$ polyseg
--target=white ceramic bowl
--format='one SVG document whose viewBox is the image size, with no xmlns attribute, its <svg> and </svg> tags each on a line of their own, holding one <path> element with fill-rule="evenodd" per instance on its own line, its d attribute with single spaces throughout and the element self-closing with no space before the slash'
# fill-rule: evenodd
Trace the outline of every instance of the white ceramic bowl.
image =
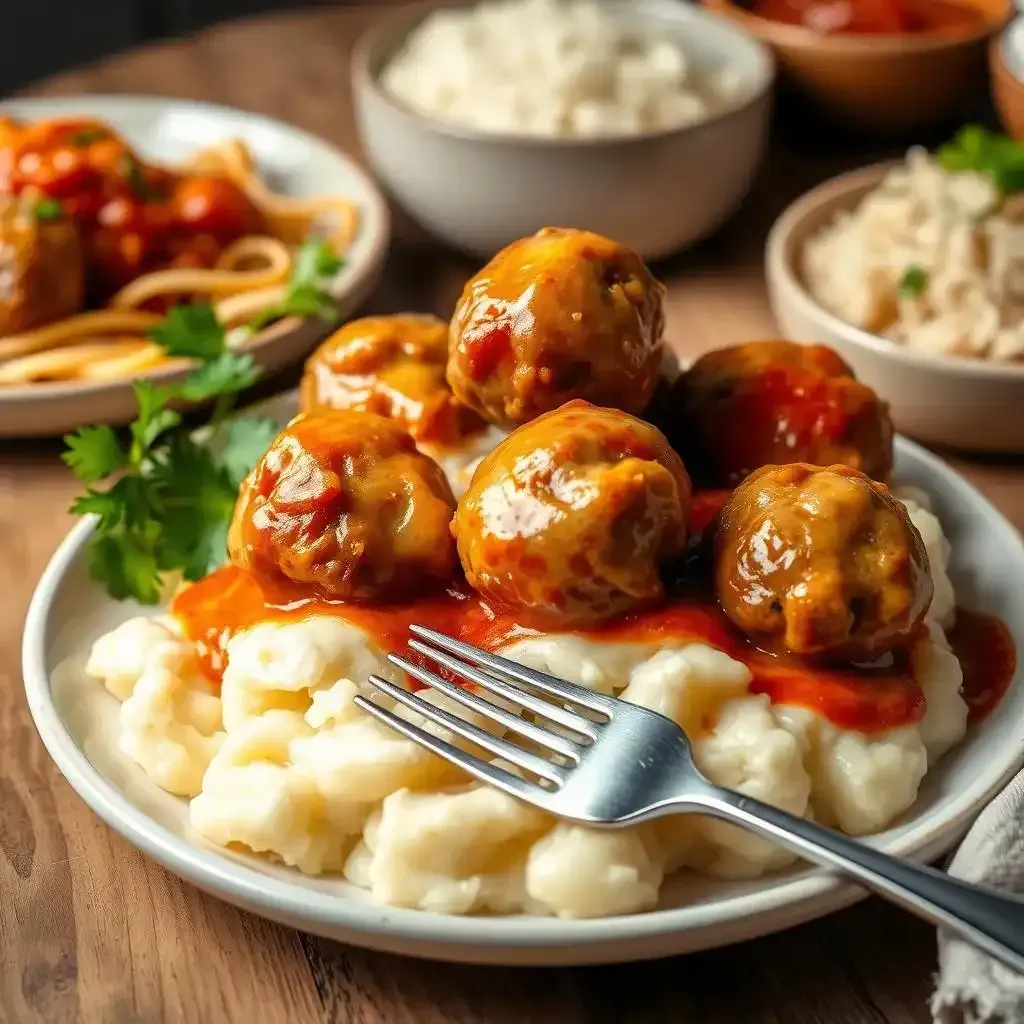
<svg viewBox="0 0 1024 1024">
<path fill-rule="evenodd" d="M 386 256 L 390 232 L 388 206 L 372 180 L 347 155 L 306 132 L 262 116 L 215 105 L 151 97 L 94 95 L 77 97 L 13 100 L 0 104 L 0 113 L 30 120 L 53 117 L 92 116 L 110 123 L 147 157 L 171 163 L 201 147 L 234 137 L 243 139 L 253 151 L 260 172 L 274 190 L 289 195 L 342 194 L 357 202 L 361 219 L 359 232 L 331 288 L 343 317 L 351 314 L 368 296 L 378 279 Z M 45 383 L 0 388 L 0 437 L 60 435 L 86 423 L 122 424 L 132 419 L 137 408 L 130 380 L 87 383 Z M 322 323 L 289 318 L 257 335 L 250 348 L 258 364 L 269 374 L 302 358 L 323 337 L 325 329 Z M 144 375 L 169 382 L 182 378 L 183 371 L 158 370 Z"/>
<path fill-rule="evenodd" d="M 670 254 L 710 234 L 734 211 L 748 191 L 764 151 L 775 68 L 769 50 L 726 21 L 678 0 L 604 0 L 634 28 L 683 37 L 696 62 L 707 67 L 734 66 L 747 83 L 750 99 L 700 125 L 640 135 L 571 140 L 485 132 L 429 117 L 405 107 L 378 84 L 381 70 L 409 33 L 436 5 L 415 4 L 387 17 L 358 42 L 353 58 L 354 102 L 362 144 L 381 181 L 413 218 L 449 245 L 487 259 L 508 243 L 548 225 L 585 228 L 612 237 L 651 259 Z"/>
<path fill-rule="evenodd" d="M 797 270 L 799 254 L 807 238 L 844 210 L 852 209 L 863 196 L 880 183 L 892 164 L 872 166 L 835 178 L 805 194 L 785 211 L 770 231 L 766 252 L 766 271 L 772 310 L 784 336 L 797 341 L 823 343 L 836 349 L 864 381 L 889 402 L 897 429 L 927 442 L 980 451 L 1024 451 L 1024 365 L 998 363 L 953 356 L 936 356 L 910 350 L 842 321 L 816 303 L 804 285 Z"/>
<path fill-rule="evenodd" d="M 466 962 L 552 965 L 622 961 L 671 955 L 734 942 L 775 931 L 825 914 L 857 900 L 861 891 L 824 872 L 803 867 L 756 880 L 729 881 L 685 873 L 667 879 L 657 911 L 590 921 L 531 917 L 452 917 L 373 904 L 364 893 L 337 877 L 312 878 L 266 860 L 206 844 L 189 827 L 186 802 L 159 790 L 117 747 L 119 702 L 81 671 L 92 640 L 140 610 L 109 599 L 87 575 L 85 549 L 93 523 L 85 521 L 71 531 L 45 571 L 30 605 L 24 637 L 23 666 L 28 703 L 41 737 L 61 771 L 93 810 L 137 847 L 181 877 L 227 901 L 277 921 L 359 946 L 431 958 Z M 1024 679 L 1019 671 L 1000 708 L 928 772 L 915 806 L 890 829 L 869 841 L 892 854 L 923 862 L 942 854 L 964 833 L 974 816 L 1024 761 Z M 938 459 L 909 442 L 897 442 L 896 481 L 927 490 L 952 542 L 951 572 L 961 604 L 998 613 L 1010 627 L 1019 648 L 1024 644 L 1024 547 L 1017 532 L 971 486 Z M 264 411 L 287 419 L 294 407 L 286 396 Z"/>
</svg>

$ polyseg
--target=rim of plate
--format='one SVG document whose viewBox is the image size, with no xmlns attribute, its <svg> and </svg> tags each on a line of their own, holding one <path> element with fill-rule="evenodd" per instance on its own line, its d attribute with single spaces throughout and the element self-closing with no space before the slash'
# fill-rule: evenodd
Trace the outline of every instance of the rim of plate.
<svg viewBox="0 0 1024 1024">
<path fill-rule="evenodd" d="M 865 894 L 855 884 L 821 870 L 811 870 L 786 881 L 784 876 L 766 876 L 767 888 L 697 904 L 605 918 L 568 920 L 535 916 L 454 916 L 358 901 L 346 895 L 307 890 L 193 844 L 153 820 L 130 801 L 92 765 L 65 726 L 53 703 L 47 666 L 47 638 L 55 601 L 68 569 L 94 529 L 91 517 L 76 525 L 62 541 L 40 578 L 28 608 L 22 647 L 24 683 L 30 711 L 44 745 L 63 775 L 91 809 L 136 847 L 183 878 L 216 895 L 272 917 L 276 911 L 314 932 L 318 925 L 348 929 L 366 939 L 365 945 L 415 955 L 468 962 L 464 956 L 445 956 L 445 945 L 545 949 L 571 944 L 578 949 L 625 944 L 675 933 L 721 927 L 786 909 L 794 912 L 784 922 L 749 928 L 749 933 L 725 939 L 729 943 L 780 929 L 837 910 Z M 917 861 L 939 855 L 960 838 L 981 808 L 1024 765 L 1024 746 L 1011 758 L 994 762 L 989 770 L 977 773 L 971 784 L 948 798 L 942 816 L 922 834 L 909 834 L 889 843 L 867 840 L 893 855 Z M 1012 525 L 967 479 L 920 446 L 899 436 L 897 445 L 947 483 L 968 492 L 972 502 L 984 508 L 990 526 L 997 526 L 1024 564 L 1024 540 Z M 601 963 L 600 953 L 565 963 Z M 607 961 L 644 958 L 628 955 L 607 957 Z M 407 948 L 411 944 L 434 947 L 420 951 Z M 475 962 L 500 962 L 483 956 Z"/>
<path fill-rule="evenodd" d="M 794 264 L 795 235 L 802 234 L 807 221 L 826 209 L 832 214 L 849 211 L 854 204 L 881 181 L 889 170 L 902 165 L 902 160 L 891 160 L 865 166 L 833 177 L 802 194 L 787 207 L 771 227 L 765 248 L 768 271 L 774 275 L 807 316 L 816 320 L 834 333 L 881 356 L 911 367 L 926 368 L 952 376 L 964 376 L 1024 381 L 1024 364 L 989 361 L 958 355 L 936 355 L 907 348 L 842 320 L 816 301 L 801 278 Z"/>
<path fill-rule="evenodd" d="M 309 146 L 324 150 L 344 164 L 365 195 L 359 202 L 365 214 L 355 241 L 366 250 L 359 263 L 347 264 L 339 273 L 332 288 L 344 287 L 344 293 L 360 295 L 372 282 L 386 255 L 391 233 L 390 213 L 387 203 L 375 181 L 347 152 L 315 134 L 276 118 L 241 108 L 211 102 L 143 94 L 97 93 L 46 97 L 9 98 L 0 101 L 0 113 L 42 111 L 66 105 L 70 108 L 82 107 L 81 114 L 104 118 L 104 110 L 91 108 L 151 110 L 155 116 L 171 108 L 212 116 L 242 117 L 265 129 L 290 134 Z M 170 366 L 141 373 L 134 377 L 92 381 L 43 382 L 0 388 L 0 399 L 47 400 L 88 394 L 130 385 L 134 379 L 164 380 L 187 374 L 187 368 Z M 291 316 L 258 332 L 244 350 L 255 354 L 312 319 Z"/>
</svg>

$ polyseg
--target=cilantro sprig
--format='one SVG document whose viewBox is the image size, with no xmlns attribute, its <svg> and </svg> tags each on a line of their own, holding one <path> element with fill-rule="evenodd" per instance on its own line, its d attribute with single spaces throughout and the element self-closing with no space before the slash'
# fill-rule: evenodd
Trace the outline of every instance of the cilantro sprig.
<svg viewBox="0 0 1024 1024">
<path fill-rule="evenodd" d="M 898 292 L 901 297 L 910 299 L 919 297 L 926 290 L 928 283 L 928 272 L 918 264 L 910 264 L 905 269 L 898 284 Z"/>
<path fill-rule="evenodd" d="M 940 147 L 937 152 L 937 159 L 944 169 L 951 172 L 972 171 L 989 176 L 1000 193 L 1005 195 L 1024 190 L 1024 143 L 1019 143 L 1004 135 L 990 131 L 979 125 L 969 125 L 962 128 L 950 142 Z"/>
<path fill-rule="evenodd" d="M 326 242 L 312 239 L 303 244 L 296 256 L 290 281 L 285 295 L 281 301 L 259 315 L 250 325 L 252 330 L 259 330 L 269 323 L 286 316 L 317 317 L 334 324 L 338 318 L 338 306 L 324 284 L 343 267 L 343 261 Z"/>
<path fill-rule="evenodd" d="M 187 580 L 198 579 L 222 562 L 226 551 L 226 532 L 241 479 L 275 435 L 278 426 L 269 419 L 240 419 L 217 432 L 239 393 L 253 383 L 260 373 L 249 354 L 229 351 L 225 334 L 209 306 L 176 307 L 153 335 L 173 355 L 190 355 L 200 363 L 179 385 L 161 387 L 145 379 L 132 384 L 139 412 L 130 426 L 125 443 L 110 426 L 86 426 L 67 436 L 64 461 L 87 488 L 69 510 L 76 515 L 95 514 L 99 520 L 88 551 L 91 574 L 117 599 L 132 597 L 145 604 L 158 602 L 163 574 L 179 570 Z M 202 442 L 186 430 L 179 430 L 182 415 L 170 406 L 176 400 L 197 401 L 215 399 L 212 423 L 220 446 Z"/>
<path fill-rule="evenodd" d="M 172 356 L 193 359 L 198 364 L 178 385 L 160 386 L 143 379 L 132 384 L 139 411 L 124 438 L 109 426 L 86 426 L 65 437 L 66 449 L 61 458 L 86 488 L 69 509 L 73 515 L 96 515 L 98 524 L 89 545 L 90 572 L 115 599 L 134 598 L 144 604 L 158 603 L 166 573 L 179 572 L 187 580 L 197 580 L 224 561 L 227 531 L 241 481 L 276 436 L 278 425 L 269 418 L 228 418 L 240 393 L 256 382 L 261 373 L 250 354 L 229 349 L 225 331 L 208 303 L 174 306 L 150 335 Z M 286 297 L 270 320 L 282 315 L 338 312 L 321 284 L 341 263 L 321 242 L 301 247 Z M 210 429 L 198 434 L 185 429 L 174 404 L 213 402 Z"/>
<path fill-rule="evenodd" d="M 58 199 L 47 197 L 38 201 L 33 208 L 33 213 L 36 219 L 41 222 L 47 222 L 59 220 L 66 214 L 63 206 Z"/>
</svg>

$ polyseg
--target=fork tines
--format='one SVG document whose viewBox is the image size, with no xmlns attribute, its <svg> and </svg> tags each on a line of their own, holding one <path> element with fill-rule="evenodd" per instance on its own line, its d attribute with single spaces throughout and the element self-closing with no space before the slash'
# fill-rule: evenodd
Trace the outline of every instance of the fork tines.
<svg viewBox="0 0 1024 1024">
<path fill-rule="evenodd" d="M 388 660 L 412 678 L 440 692 L 477 715 L 557 755 L 563 763 L 555 763 L 454 714 L 377 675 L 371 675 L 368 682 L 396 702 L 501 759 L 557 787 L 565 783 L 567 771 L 578 764 L 585 743 L 594 741 L 604 723 L 538 696 L 533 690 L 611 719 L 614 703 L 602 695 L 489 653 L 425 627 L 412 625 L 409 630 L 418 638 L 408 642 L 411 649 L 458 677 L 489 693 L 581 738 L 582 742 L 544 728 L 425 667 L 395 653 L 388 654 Z M 465 751 L 421 727 L 359 695 L 356 704 L 387 725 L 483 781 L 536 802 L 545 790 L 501 767 Z"/>
</svg>

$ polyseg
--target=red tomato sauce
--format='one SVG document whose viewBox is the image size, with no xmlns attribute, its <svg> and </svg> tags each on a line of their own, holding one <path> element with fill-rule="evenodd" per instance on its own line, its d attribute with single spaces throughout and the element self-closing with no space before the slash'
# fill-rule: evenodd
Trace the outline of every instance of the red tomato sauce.
<svg viewBox="0 0 1024 1024">
<path fill-rule="evenodd" d="M 1008 689 L 1016 672 L 1017 654 L 1013 638 L 1005 624 L 994 616 L 958 608 L 955 624 L 946 636 L 961 665 L 963 676 L 962 692 L 969 709 L 969 722 L 982 721 L 998 704 Z"/>
<path fill-rule="evenodd" d="M 0 118 L 0 195 L 19 195 L 25 192 L 56 200 L 82 231 L 93 299 L 101 302 L 140 274 L 167 267 L 211 267 L 228 244 L 245 235 L 262 233 L 268 228 L 261 212 L 240 186 L 223 177 L 200 174 L 182 175 L 141 161 L 113 129 L 99 121 L 78 118 L 46 120 L 23 125 L 8 118 Z"/>
<path fill-rule="evenodd" d="M 980 27 L 986 20 L 984 12 L 975 6 L 950 0 L 754 0 L 749 6 L 751 12 L 766 19 L 807 28 L 824 35 L 841 34 L 879 34 L 892 35 L 930 33 L 968 33 Z"/>
</svg>

